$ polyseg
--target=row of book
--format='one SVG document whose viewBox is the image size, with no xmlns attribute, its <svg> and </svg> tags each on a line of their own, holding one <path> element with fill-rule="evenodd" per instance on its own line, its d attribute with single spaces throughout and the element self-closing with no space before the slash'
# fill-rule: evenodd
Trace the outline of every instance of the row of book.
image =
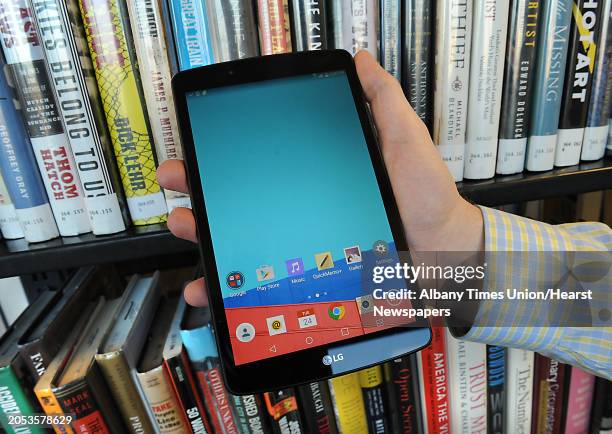
<svg viewBox="0 0 612 434">
<path fill-rule="evenodd" d="M 0 425 L 8 433 L 43 433 L 46 427 L 29 425 L 17 417 L 44 413 L 56 417 L 51 424 L 56 433 L 222 433 L 255 434 L 343 433 L 347 434 L 376 433 L 583 433 L 611 429 L 610 382 L 530 352 L 472 343 L 453 338 L 443 327 L 434 327 L 432 345 L 417 354 L 326 381 L 254 395 L 234 396 L 224 387 L 208 311 L 186 306 L 178 291 L 193 270 L 172 270 L 132 276 L 126 285 L 113 269 L 89 267 L 78 270 L 63 289 L 43 292 L 14 323 L 0 342 Z M 60 415 L 72 418 L 68 424 L 60 424 Z"/>
</svg>

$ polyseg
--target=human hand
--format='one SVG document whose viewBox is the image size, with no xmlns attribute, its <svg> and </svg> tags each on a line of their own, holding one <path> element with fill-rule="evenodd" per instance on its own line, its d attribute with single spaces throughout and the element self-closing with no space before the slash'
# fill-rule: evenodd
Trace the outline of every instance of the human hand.
<svg viewBox="0 0 612 434">
<path fill-rule="evenodd" d="M 483 219 L 480 210 L 460 196 L 452 177 L 429 136 L 428 130 L 409 105 L 397 80 L 387 73 L 368 52 L 362 51 L 355 56 L 357 70 L 366 98 L 369 102 L 378 133 L 381 150 L 394 192 L 410 249 L 417 252 L 450 251 L 478 251 L 483 249 Z M 179 160 L 168 160 L 161 164 L 157 173 L 159 183 L 166 189 L 187 192 L 187 181 L 183 162 Z M 197 242 L 194 216 L 190 210 L 185 208 L 175 208 L 168 218 L 168 228 L 177 237 Z M 192 305 L 201 306 L 207 303 L 203 278 L 186 285 L 184 298 Z"/>
</svg>

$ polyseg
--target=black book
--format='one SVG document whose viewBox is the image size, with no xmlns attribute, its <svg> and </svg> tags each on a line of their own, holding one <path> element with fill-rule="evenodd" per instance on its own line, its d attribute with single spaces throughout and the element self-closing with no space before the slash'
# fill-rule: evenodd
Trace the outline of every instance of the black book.
<svg viewBox="0 0 612 434">
<path fill-rule="evenodd" d="M 597 377 L 595 381 L 595 389 L 593 397 L 593 406 L 591 410 L 589 429 L 589 434 L 598 434 L 611 431 L 612 429 L 612 399 L 610 399 L 612 392 L 611 382 L 609 380 L 599 377 Z"/>
<path fill-rule="evenodd" d="M 264 397 L 272 428 L 272 432 L 276 434 L 296 434 L 307 433 L 304 427 L 298 406 L 295 390 L 291 388 L 270 392 L 265 392 Z"/>
<path fill-rule="evenodd" d="M 239 421 L 240 431 L 243 434 L 262 434 L 269 433 L 271 430 L 265 407 L 260 395 L 252 395 L 232 396 L 233 399 L 237 417 Z"/>
<path fill-rule="evenodd" d="M 405 357 L 388 362 L 384 366 L 387 396 L 387 401 L 389 404 L 389 416 L 391 427 L 391 432 L 399 434 L 423 433 L 423 426 L 419 379 L 416 354 Z"/>
<path fill-rule="evenodd" d="M 392 433 L 388 416 L 388 403 L 386 399 L 384 379 L 383 374 L 382 367 L 378 365 L 373 367 L 362 370 L 358 372 L 359 379 L 365 407 L 366 418 L 370 434 L 379 434 Z"/>
<path fill-rule="evenodd" d="M 327 13 L 325 0 L 290 0 L 289 4 L 291 21 L 291 35 L 295 51 L 301 51 L 324 50 L 328 48 L 327 31 Z"/>
<path fill-rule="evenodd" d="M 306 432 L 314 434 L 337 434 L 338 430 L 335 418 L 331 396 L 327 382 L 323 381 L 319 382 L 315 382 L 298 387 L 299 403 L 304 419 L 304 423 Z"/>
<path fill-rule="evenodd" d="M 505 385 L 505 366 L 506 348 L 499 346 L 487 345 L 486 352 L 487 350 L 487 430 L 488 434 L 499 434 L 503 433 L 504 427 L 504 407 Z"/>
</svg>

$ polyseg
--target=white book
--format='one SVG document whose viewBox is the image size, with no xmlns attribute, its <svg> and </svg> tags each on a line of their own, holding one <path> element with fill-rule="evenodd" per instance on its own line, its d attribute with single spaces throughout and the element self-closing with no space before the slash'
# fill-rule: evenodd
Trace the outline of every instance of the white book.
<svg viewBox="0 0 612 434">
<path fill-rule="evenodd" d="M 457 434 L 487 433 L 487 368 L 486 345 L 457 339 L 452 336 L 446 328 L 446 337 L 449 380 L 449 399 L 451 410 L 451 433 Z"/>
<path fill-rule="evenodd" d="M 5 239 L 16 239 L 23 238 L 24 234 L 20 225 L 16 210 L 8 194 L 6 186 L 2 177 L 0 175 L 0 232 Z"/>
<path fill-rule="evenodd" d="M 509 0 L 475 0 L 473 12 L 473 34 L 470 67 L 470 76 L 465 156 L 464 161 L 464 177 L 470 179 L 486 179 L 494 176 L 497 152 L 498 137 L 505 55 L 509 5 Z"/>
<path fill-rule="evenodd" d="M 509 433 L 524 434 L 529 434 L 531 430 L 534 366 L 534 352 L 525 350 L 508 348 L 507 351 L 505 391 L 506 398 L 504 412 L 505 410 L 505 432 Z"/>
<path fill-rule="evenodd" d="M 29 303 L 23 284 L 18 276 L 0 279 L 0 309 L 1 309 L 8 326 L 12 325 L 23 311 L 28 307 Z"/>
<path fill-rule="evenodd" d="M 377 60 L 379 57 L 379 43 L 378 39 L 379 13 L 379 2 L 376 0 L 346 0 L 342 2 L 342 38 L 343 48 L 353 55 L 362 50 L 368 50 Z"/>
<path fill-rule="evenodd" d="M 436 7 L 435 75 L 433 135 L 434 144 L 437 146 L 443 160 L 456 181 L 463 180 L 469 81 L 472 17 L 473 0 L 437 0 Z"/>
</svg>

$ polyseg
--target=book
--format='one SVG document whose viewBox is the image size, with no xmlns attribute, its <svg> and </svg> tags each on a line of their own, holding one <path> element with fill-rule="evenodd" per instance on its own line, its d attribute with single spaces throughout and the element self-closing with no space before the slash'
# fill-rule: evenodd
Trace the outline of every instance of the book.
<svg viewBox="0 0 612 434">
<path fill-rule="evenodd" d="M 279 390 L 272 392 L 264 392 L 264 398 L 271 422 L 273 434 L 295 434 L 306 433 L 303 426 L 297 402 L 296 394 L 294 389 L 289 388 Z"/>
<path fill-rule="evenodd" d="M 144 432 L 153 432 L 155 424 L 154 419 L 147 409 L 146 399 L 135 373 L 136 367 L 160 298 L 159 277 L 159 271 L 150 276 L 135 275 L 131 278 L 123 296 L 124 301 L 118 313 L 117 320 L 112 324 L 95 357 L 96 362 L 117 405 L 121 416 L 125 425 L 131 433 L 136 434 Z"/>
<path fill-rule="evenodd" d="M 534 364 L 534 376 L 532 410 L 532 423 L 531 434 L 555 434 L 561 432 L 561 417 L 563 402 L 565 371 L 566 373 L 567 366 L 559 362 L 536 353 Z"/>
<path fill-rule="evenodd" d="M 568 367 L 568 374 L 566 377 L 566 392 L 564 417 L 563 426 L 563 434 L 580 434 L 588 432 L 595 387 L 595 376 L 582 370 L 577 367 Z"/>
<path fill-rule="evenodd" d="M 0 232 L 5 239 L 18 239 L 24 237 L 24 233 L 20 225 L 16 210 L 11 200 L 4 180 L 0 173 Z"/>
<path fill-rule="evenodd" d="M 531 429 L 532 411 L 531 405 L 533 394 L 534 362 L 534 353 L 527 350 L 508 348 L 507 353 L 505 381 L 505 398 L 504 411 L 505 415 L 504 424 L 506 433 L 529 434 Z"/>
<path fill-rule="evenodd" d="M 530 130 L 528 140 L 525 168 L 530 171 L 547 171 L 553 168 L 555 153 L 567 54 L 569 39 L 572 8 L 572 0 L 540 0 L 540 20 L 539 31 L 536 44 L 537 48 L 533 87 L 533 95 L 531 99 Z"/>
<path fill-rule="evenodd" d="M 495 172 L 501 103 L 509 5 L 509 0 L 475 0 L 473 8 L 473 35 L 477 36 L 472 39 L 466 136 L 466 146 L 464 160 L 464 177 L 468 179 L 484 179 L 493 177 Z"/>
<path fill-rule="evenodd" d="M 420 393 L 417 354 L 411 354 L 411 355 L 385 363 L 384 370 L 386 383 L 387 399 L 389 407 L 390 432 L 401 434 L 423 433 L 422 408 L 423 404 Z"/>
<path fill-rule="evenodd" d="M 402 77 L 401 61 L 402 23 L 402 2 L 399 0 L 382 0 L 380 3 L 380 24 L 381 38 L 380 56 L 381 64 L 385 70 L 395 77 L 400 82 Z"/>
<path fill-rule="evenodd" d="M 168 64 L 171 72 L 171 76 L 173 76 L 180 71 L 179 64 L 178 53 L 175 34 L 173 21 L 172 20 L 172 16 L 171 7 L 168 0 L 159 0 L 160 12 L 163 30 L 165 37 L 166 46 L 167 50 Z"/>
<path fill-rule="evenodd" d="M 341 2 L 341 16 L 340 20 L 342 35 L 341 41 L 342 45 L 335 48 L 342 48 L 349 52 L 353 57 L 359 50 L 368 50 L 378 61 L 379 57 L 379 44 L 378 40 L 379 28 L 379 2 L 376 0 L 345 0 Z"/>
<path fill-rule="evenodd" d="M 190 427 L 182 411 L 177 397 L 173 390 L 171 381 L 164 368 L 163 357 L 162 353 L 167 335 L 169 331 L 176 308 L 178 299 L 171 302 L 163 299 L 154 315 L 155 319 L 152 325 L 137 369 L 137 375 L 149 405 L 155 417 L 160 432 L 164 434 L 171 433 L 190 433 Z"/>
<path fill-rule="evenodd" d="M 313 0 L 309 1 L 297 0 L 291 0 L 289 7 L 291 18 L 291 38 L 294 51 L 323 50 L 328 49 L 328 14 L 327 10 L 328 6 L 326 0 Z"/>
<path fill-rule="evenodd" d="M 384 379 L 382 367 L 379 365 L 373 367 L 364 369 L 358 372 L 359 380 L 363 396 L 364 403 L 369 432 L 379 434 L 391 432 L 388 417 L 388 405 L 384 388 Z"/>
<path fill-rule="evenodd" d="M 240 427 L 240 433 L 260 434 L 269 433 L 271 430 L 268 417 L 267 416 L 267 411 L 260 395 L 252 395 L 234 396 L 234 400 L 239 401 L 239 405 L 236 406 L 237 411 L 243 411 L 245 415 L 238 415 L 241 420 Z"/>
<path fill-rule="evenodd" d="M 223 0 L 210 0 L 206 2 L 211 41 L 214 62 L 222 62 L 239 59 L 258 56 L 260 52 L 259 48 L 256 18 L 253 2 L 246 0 L 234 0 L 230 2 Z"/>
<path fill-rule="evenodd" d="M 209 65 L 214 62 L 214 58 L 205 3 L 198 0 L 168 0 L 170 4 L 169 9 L 179 65 L 179 69 L 182 71 L 201 66 Z"/>
<path fill-rule="evenodd" d="M 164 222 L 166 218 L 166 205 L 163 193 L 156 179 L 156 165 L 139 75 L 136 66 L 136 61 L 125 2 L 117 0 L 79 0 L 87 41 L 108 126 L 132 222 L 136 226 Z"/>
<path fill-rule="evenodd" d="M 292 46 L 290 20 L 288 0 L 257 0 L 257 4 L 259 28 L 259 37 L 261 50 L 261 54 L 264 55 L 287 53 L 292 51 Z"/>
<path fill-rule="evenodd" d="M 48 73 L 53 84 L 52 88 L 58 103 L 58 111 L 62 118 L 66 134 L 75 159 L 76 167 L 83 189 L 87 211 L 92 230 L 95 235 L 111 234 L 125 230 L 128 219 L 125 202 L 116 165 L 112 158 L 112 147 L 106 126 L 103 120 L 100 97 L 96 86 L 92 63 L 88 53 L 85 34 L 80 16 L 78 2 L 74 0 L 30 0 L 38 34 L 48 69 Z"/>
<path fill-rule="evenodd" d="M 522 172 L 524 168 L 531 107 L 531 88 L 534 81 L 534 71 L 536 56 L 540 1 L 522 0 L 512 0 L 510 6 L 508 35 L 504 76 L 504 84 L 502 92 L 497 164 L 496 173 L 501 174 L 512 174 Z"/>
<path fill-rule="evenodd" d="M 505 407 L 506 367 L 505 358 L 506 360 L 506 350 L 503 346 L 487 345 L 486 348 L 487 364 L 486 368 L 487 386 L 487 432 L 490 434 L 498 434 L 504 432 Z"/>
<path fill-rule="evenodd" d="M 358 372 L 345 375 L 333 378 L 328 381 L 334 409 L 338 431 L 345 434 L 354 433 L 368 432 L 368 423 L 366 417 L 366 411 L 360 384 Z"/>
<path fill-rule="evenodd" d="M 62 120 L 53 91 L 53 84 L 46 68 L 43 52 L 35 28 L 34 20 L 26 0 L 12 1 L 3 0 L 0 4 L 0 18 L 4 24 L 0 30 L 2 37 L 0 41 L 19 105 L 28 110 L 22 110 L 26 128 L 42 178 L 45 183 L 47 194 L 61 236 L 72 236 L 91 231 L 82 188 L 72 151 L 63 127 Z M 32 107 L 32 101 L 40 102 Z"/>
<path fill-rule="evenodd" d="M 25 288 L 22 281 L 22 277 L 18 276 L 9 277 L 0 279 L 0 288 L 2 288 L 2 297 L 0 297 L 0 309 L 2 317 L 6 323 L 9 328 L 18 318 L 21 314 L 30 304 L 30 298 L 26 292 Z"/>
<path fill-rule="evenodd" d="M 75 432 L 83 434 L 92 432 L 108 434 L 125 431 L 118 410 L 110 392 L 95 361 L 95 356 L 102 341 L 114 321 L 122 303 L 121 298 L 106 301 L 104 298 L 100 298 L 92 315 L 93 320 L 83 332 L 76 345 L 76 349 L 53 384 L 52 391 L 64 413 L 75 415 L 71 425 Z"/>
<path fill-rule="evenodd" d="M 302 420 L 305 432 L 315 434 L 338 434 L 338 429 L 336 423 L 329 387 L 326 381 L 320 381 L 303 385 L 297 388 L 298 398 L 298 405 L 303 416 Z"/>
<path fill-rule="evenodd" d="M 487 415 L 488 402 L 487 395 L 487 368 L 486 345 L 454 338 L 447 328 L 446 333 L 446 346 L 448 366 L 449 403 L 451 412 L 450 423 L 452 433 L 467 433 L 488 432 Z"/>
<path fill-rule="evenodd" d="M 14 102 L 14 93 L 9 85 L 6 74 L 6 66 L 0 55 L 0 134 L 2 138 L 2 145 L 0 149 L 0 175 L 4 180 L 8 194 L 15 208 L 20 227 L 27 242 L 42 242 L 59 236 L 59 234 L 47 196 L 44 183 L 38 170 L 34 153 L 22 120 L 22 115 L 17 112 Z"/>
<path fill-rule="evenodd" d="M 409 0 L 404 2 L 403 15 L 404 27 L 401 59 L 402 63 L 402 86 L 409 102 L 415 112 L 427 127 L 431 134 L 432 129 L 433 91 L 433 72 L 434 56 L 433 26 L 435 18 L 433 7 L 433 0 Z"/>
<path fill-rule="evenodd" d="M 329 0 L 328 5 L 328 15 L 329 43 L 333 49 L 345 49 L 344 45 L 343 30 L 343 0 Z"/>
<path fill-rule="evenodd" d="M 162 353 L 164 361 L 164 366 L 179 402 L 180 407 L 194 434 L 199 433 L 211 433 L 204 405 L 198 393 L 195 382 L 183 344 L 180 334 L 180 326 L 183 319 L 186 307 L 184 297 L 179 297 L 177 307 L 171 324 L 170 329 L 165 341 Z"/>
<path fill-rule="evenodd" d="M 437 0 L 436 7 L 435 71 L 433 127 L 432 139 L 456 182 L 463 180 L 469 81 L 471 43 L 472 31 L 472 0 Z"/>
<path fill-rule="evenodd" d="M 612 1 L 604 0 L 602 6 L 601 29 L 597 43 L 597 51 L 589 104 L 581 154 L 581 160 L 592 161 L 604 157 L 609 130 L 608 119 L 610 112 L 610 103 L 612 96 L 612 78 L 608 77 L 612 74 L 610 63 L 612 56 L 612 32 L 609 28 Z"/>
<path fill-rule="evenodd" d="M 579 163 L 590 100 L 593 77 L 598 47 L 598 42 L 602 18 L 602 0 L 576 0 L 573 5 L 569 44 L 564 86 L 562 94 L 561 108 L 554 165 L 562 167 L 574 165 Z"/>
<path fill-rule="evenodd" d="M 612 429 L 612 402 L 609 398 L 611 390 L 610 387 L 612 382 L 602 377 L 596 377 L 595 382 L 593 400 L 593 405 L 590 414 L 589 430 L 587 432 L 590 434 L 609 434 Z"/>
<path fill-rule="evenodd" d="M 155 0 L 128 0 L 127 4 L 132 28 L 133 40 L 139 67 L 143 71 L 147 72 L 141 75 L 145 101 L 158 163 L 171 159 L 183 159 L 180 140 L 173 96 L 171 90 L 171 81 L 172 75 L 168 56 L 167 39 L 162 20 L 161 2 Z M 177 207 L 191 207 L 189 196 L 184 193 L 168 190 L 164 190 L 168 212 Z"/>
</svg>

